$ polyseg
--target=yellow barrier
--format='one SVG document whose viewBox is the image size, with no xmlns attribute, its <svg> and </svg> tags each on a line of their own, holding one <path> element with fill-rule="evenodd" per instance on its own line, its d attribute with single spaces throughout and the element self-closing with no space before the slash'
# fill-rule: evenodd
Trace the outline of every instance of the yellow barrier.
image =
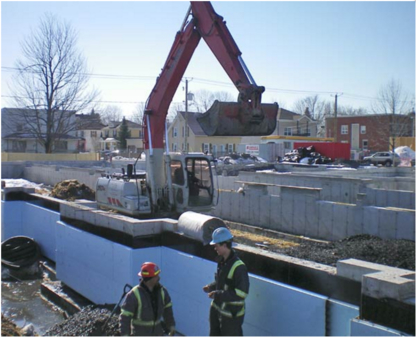
<svg viewBox="0 0 416 337">
<path fill-rule="evenodd" d="M 395 140 L 395 148 L 403 146 L 407 146 L 411 148 L 414 152 L 415 150 L 415 137 L 396 137 Z M 390 139 L 390 144 L 392 144 L 393 143 L 393 139 L 391 137 Z M 392 146 L 390 145 L 390 150 L 392 150 Z"/>
<path fill-rule="evenodd" d="M 28 161 L 95 161 L 100 159 L 99 153 L 80 153 L 78 154 L 60 153 L 47 154 L 43 153 L 19 153 L 1 152 L 1 162 Z"/>
</svg>

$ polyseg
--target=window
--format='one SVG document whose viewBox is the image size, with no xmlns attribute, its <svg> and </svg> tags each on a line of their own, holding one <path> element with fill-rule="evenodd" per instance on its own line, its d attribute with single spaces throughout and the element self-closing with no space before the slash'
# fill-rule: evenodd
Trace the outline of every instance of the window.
<svg viewBox="0 0 416 337">
<path fill-rule="evenodd" d="M 185 135 L 185 131 L 184 133 L 185 128 L 186 127 L 182 126 L 182 137 L 186 136 Z"/>
<path fill-rule="evenodd" d="M 91 131 L 91 137 L 97 137 L 97 131 Z"/>
<path fill-rule="evenodd" d="M 221 144 L 223 145 L 220 145 L 220 155 L 224 155 L 225 153 L 225 145 Z"/>
<path fill-rule="evenodd" d="M 293 135 L 292 134 L 292 128 L 290 127 L 285 127 L 284 131 L 284 135 L 287 136 Z"/>
<path fill-rule="evenodd" d="M 172 178 L 172 182 L 173 184 L 184 185 L 184 174 L 182 165 L 181 161 L 177 160 L 172 160 L 170 165 L 171 167 Z"/>
<path fill-rule="evenodd" d="M 348 134 L 348 125 L 342 125 L 341 128 L 341 134 L 345 134 L 344 135 Z"/>
<path fill-rule="evenodd" d="M 368 148 L 368 140 L 362 140 L 362 148 L 363 150 L 367 150 Z"/>
<path fill-rule="evenodd" d="M 175 152 L 177 151 L 177 143 L 172 143 L 172 151 Z"/>
<path fill-rule="evenodd" d="M 178 134 L 178 131 L 177 127 L 174 127 L 173 130 L 173 137 L 176 138 Z"/>
<path fill-rule="evenodd" d="M 365 125 L 361 125 L 360 129 L 360 133 L 362 134 L 366 134 L 366 126 Z"/>
<path fill-rule="evenodd" d="M 79 135 L 81 136 L 79 137 L 84 137 L 84 131 L 80 131 Z"/>
<path fill-rule="evenodd" d="M 212 145 L 212 153 L 215 157 L 217 154 L 217 145 Z"/>
<path fill-rule="evenodd" d="M 292 145 L 291 147 L 292 143 L 290 142 L 283 142 L 284 146 L 284 149 L 287 150 L 292 150 Z"/>
<path fill-rule="evenodd" d="M 209 152 L 209 143 L 203 143 L 202 146 L 202 150 L 204 153 Z"/>
<path fill-rule="evenodd" d="M 54 146 L 56 151 L 62 150 L 60 151 L 66 150 L 68 149 L 67 144 L 68 146 L 67 141 L 55 141 Z"/>
<path fill-rule="evenodd" d="M 232 143 L 228 144 L 227 143 L 226 148 L 228 153 L 233 153 L 234 151 L 234 144 L 230 144 Z"/>
<path fill-rule="evenodd" d="M 310 128 L 306 127 L 307 128 L 302 129 L 302 134 L 306 136 L 310 136 Z"/>
<path fill-rule="evenodd" d="M 117 136 L 117 130 L 113 130 L 113 137 L 116 138 Z"/>
</svg>

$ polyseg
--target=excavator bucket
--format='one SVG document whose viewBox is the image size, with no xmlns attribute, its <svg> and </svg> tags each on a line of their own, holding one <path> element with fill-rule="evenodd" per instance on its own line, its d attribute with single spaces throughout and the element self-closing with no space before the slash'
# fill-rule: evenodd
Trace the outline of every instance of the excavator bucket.
<svg viewBox="0 0 416 337">
<path fill-rule="evenodd" d="M 278 103 L 270 104 L 261 104 L 261 109 L 252 109 L 243 103 L 229 102 L 220 102 L 216 100 L 208 111 L 197 117 L 197 120 L 204 132 L 209 136 L 254 136 L 269 135 L 275 130 L 276 126 L 278 107 Z"/>
</svg>

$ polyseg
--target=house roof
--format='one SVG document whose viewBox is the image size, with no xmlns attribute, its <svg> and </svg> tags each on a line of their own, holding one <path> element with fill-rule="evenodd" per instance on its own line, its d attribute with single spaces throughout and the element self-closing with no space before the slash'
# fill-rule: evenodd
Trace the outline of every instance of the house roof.
<svg viewBox="0 0 416 337">
<path fill-rule="evenodd" d="M 187 112 L 188 116 L 187 121 L 188 119 L 188 125 L 190 129 L 191 129 L 195 136 L 206 136 L 205 132 L 202 129 L 196 118 L 200 113 L 191 112 Z M 179 113 L 184 120 L 185 120 L 185 112 L 183 111 L 179 111 Z"/>
<path fill-rule="evenodd" d="M 1 138 L 5 139 L 34 139 L 38 138 L 33 135 L 34 134 L 28 133 L 19 132 L 17 133 L 13 133 L 8 135 L 4 137 Z M 61 139 L 73 140 L 77 140 L 82 139 L 82 138 L 69 135 L 65 134 L 61 134 L 59 137 Z M 54 135 L 55 138 L 59 138 L 58 137 L 58 135 Z"/>
<path fill-rule="evenodd" d="M 300 115 L 294 112 L 287 110 L 283 108 L 279 108 L 277 118 L 277 120 L 293 120 L 298 118 L 302 115 Z"/>
<path fill-rule="evenodd" d="M 142 125 L 138 123 L 136 123 L 126 119 L 126 121 L 128 128 L 142 128 Z M 110 121 L 108 125 L 109 128 L 115 128 L 119 127 L 122 123 L 122 121 Z"/>
<path fill-rule="evenodd" d="M 92 114 L 94 115 L 89 114 L 83 115 L 85 114 L 78 114 L 76 115 L 77 121 L 77 130 L 101 130 L 104 126 L 105 128 L 105 124 L 101 123 L 100 116 L 99 114 Z"/>
</svg>

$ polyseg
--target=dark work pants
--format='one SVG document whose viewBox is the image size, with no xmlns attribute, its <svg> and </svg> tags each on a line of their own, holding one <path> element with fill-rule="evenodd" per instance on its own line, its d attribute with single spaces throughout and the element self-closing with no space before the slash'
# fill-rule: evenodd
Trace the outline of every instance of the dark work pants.
<svg viewBox="0 0 416 337">
<path fill-rule="evenodd" d="M 243 336 L 242 325 L 244 320 L 244 316 L 235 318 L 228 318 L 221 315 L 215 308 L 211 306 L 209 319 L 210 323 L 210 336 Z"/>
</svg>

